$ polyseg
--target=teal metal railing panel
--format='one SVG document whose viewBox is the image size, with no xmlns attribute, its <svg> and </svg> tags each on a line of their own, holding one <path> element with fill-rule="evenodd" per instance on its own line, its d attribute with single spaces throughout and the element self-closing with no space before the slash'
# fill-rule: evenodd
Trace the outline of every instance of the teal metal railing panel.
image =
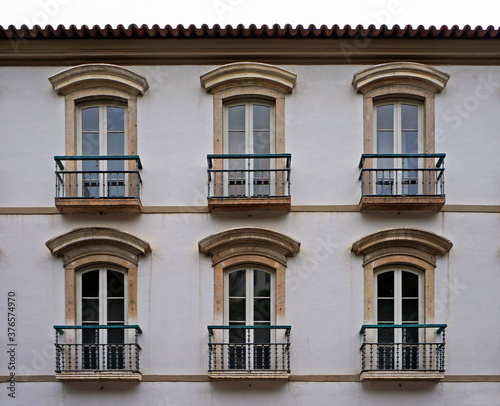
<svg viewBox="0 0 500 406">
<path fill-rule="evenodd" d="M 139 353 L 141 348 L 138 342 L 138 335 L 142 333 L 141 328 L 137 325 L 55 325 L 56 373 L 112 372 L 117 373 L 129 372 L 139 373 L 140 358 Z"/>
</svg>

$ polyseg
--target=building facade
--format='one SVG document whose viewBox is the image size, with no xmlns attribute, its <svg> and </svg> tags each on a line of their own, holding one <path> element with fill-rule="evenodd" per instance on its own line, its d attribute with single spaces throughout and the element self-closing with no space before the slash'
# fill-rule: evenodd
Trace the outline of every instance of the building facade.
<svg viewBox="0 0 500 406">
<path fill-rule="evenodd" d="M 500 312 L 499 233 L 500 194 L 496 153 L 500 146 L 500 31 L 492 28 L 303 28 L 137 27 L 0 29 L 0 123 L 2 168 L 0 202 L 0 293 L 2 297 L 1 404 L 45 405 L 116 404 L 179 405 L 272 404 L 408 404 L 496 405 L 500 392 L 500 325 L 494 316 Z"/>
</svg>

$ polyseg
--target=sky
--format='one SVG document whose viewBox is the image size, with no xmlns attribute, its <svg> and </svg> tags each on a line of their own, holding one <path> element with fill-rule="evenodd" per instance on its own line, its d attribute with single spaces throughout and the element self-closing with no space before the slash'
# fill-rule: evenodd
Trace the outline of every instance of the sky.
<svg viewBox="0 0 500 406">
<path fill-rule="evenodd" d="M 14 1 L 0 0 L 0 25 L 4 27 L 11 25 L 18 27 L 25 24 L 31 27 L 36 24 L 42 26 L 51 25 L 102 26 L 109 24 L 115 27 L 119 24 L 127 26 L 131 23 L 164 26 L 168 24 L 174 26 L 181 24 L 185 26 L 193 24 L 199 27 L 203 24 L 236 25 L 290 24 L 294 26 L 301 24 L 306 26 L 310 24 L 331 26 L 335 24 L 342 26 L 347 25 L 401 25 L 448 26 L 457 25 L 461 28 L 465 25 L 486 27 L 492 25 L 497 28 L 500 26 L 500 0 L 477 0 L 473 2 L 456 0 L 315 0 L 135 0 L 21 0 Z"/>
</svg>

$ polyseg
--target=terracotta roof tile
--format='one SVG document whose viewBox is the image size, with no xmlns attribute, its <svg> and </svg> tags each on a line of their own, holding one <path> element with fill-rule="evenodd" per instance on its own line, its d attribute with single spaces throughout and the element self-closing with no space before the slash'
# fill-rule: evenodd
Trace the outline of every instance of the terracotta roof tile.
<svg viewBox="0 0 500 406">
<path fill-rule="evenodd" d="M 288 24 L 282 27 L 278 25 L 269 26 L 265 25 L 258 27 L 253 24 L 247 27 L 240 25 L 233 27 L 229 25 L 222 27 L 217 24 L 211 27 L 204 25 L 198 27 L 191 25 L 185 27 L 181 25 L 174 27 L 168 25 L 163 28 L 157 25 L 150 26 L 133 24 L 126 27 L 119 25 L 115 28 L 109 25 L 102 27 L 96 25 L 90 28 L 84 25 L 79 28 L 73 25 L 67 28 L 62 25 L 56 27 L 48 26 L 44 28 L 36 25 L 31 29 L 24 25 L 19 28 L 12 26 L 5 28 L 0 26 L 0 40 L 21 39 L 87 39 L 164 38 L 173 38 L 177 39 L 188 38 L 296 38 L 300 39 L 313 38 L 347 39 L 360 37 L 371 38 L 383 38 L 454 39 L 460 38 L 467 39 L 500 39 L 500 29 L 490 26 L 484 29 L 480 26 L 473 28 L 467 25 L 461 28 L 455 25 L 450 28 L 443 26 L 439 28 L 432 26 L 426 28 L 421 25 L 415 28 L 409 25 L 402 28 L 397 25 L 391 27 L 370 25 L 366 28 L 360 25 L 353 27 L 347 25 L 343 27 L 336 25 L 329 27 L 323 25 L 319 27 L 312 25 L 305 27 L 301 25 L 294 27 Z"/>
</svg>

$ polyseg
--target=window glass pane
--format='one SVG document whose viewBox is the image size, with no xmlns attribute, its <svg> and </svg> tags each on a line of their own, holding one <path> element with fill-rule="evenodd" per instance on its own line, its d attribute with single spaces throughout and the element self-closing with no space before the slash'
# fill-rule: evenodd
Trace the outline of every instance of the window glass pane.
<svg viewBox="0 0 500 406">
<path fill-rule="evenodd" d="M 402 299 L 402 321 L 405 322 L 414 322 L 418 323 L 419 319 L 418 308 L 418 299 Z"/>
<path fill-rule="evenodd" d="M 245 343 L 246 341 L 246 329 L 242 328 L 236 328 L 232 329 L 229 329 L 229 342 L 232 343 Z M 230 322 L 229 325 L 244 325 L 244 323 L 238 323 Z"/>
<path fill-rule="evenodd" d="M 394 274 L 393 270 L 388 272 L 380 273 L 377 277 L 377 297 L 394 297 Z"/>
<path fill-rule="evenodd" d="M 245 269 L 240 271 L 236 271 L 229 274 L 229 297 L 246 297 L 246 273 Z"/>
<path fill-rule="evenodd" d="M 81 150 L 82 155 L 86 156 L 91 155 L 99 155 L 99 133 L 94 133 L 82 132 L 82 141 Z M 97 162 L 95 161 L 83 161 L 85 165 L 85 163 L 92 162 Z M 94 167 L 95 169 L 95 163 L 93 163 Z"/>
<path fill-rule="evenodd" d="M 377 130 L 394 130 L 394 106 L 391 104 L 387 105 L 379 106 L 377 108 Z"/>
<path fill-rule="evenodd" d="M 253 105 L 253 131 L 270 131 L 270 114 L 271 108 L 268 106 Z"/>
<path fill-rule="evenodd" d="M 270 299 L 254 299 L 254 321 L 270 321 L 270 305 L 271 307 Z"/>
<path fill-rule="evenodd" d="M 125 150 L 124 133 L 120 132 L 114 133 L 108 133 L 107 138 L 107 155 L 124 155 Z M 117 161 L 109 161 L 109 163 L 119 163 L 123 166 L 123 162 Z"/>
<path fill-rule="evenodd" d="M 403 333 L 401 333 L 405 336 L 403 338 L 403 342 L 408 343 L 415 343 L 419 342 L 418 337 L 418 328 L 405 328 Z"/>
<path fill-rule="evenodd" d="M 244 104 L 239 106 L 228 107 L 228 130 L 231 131 L 236 130 L 240 130 L 245 131 L 245 108 Z"/>
<path fill-rule="evenodd" d="M 270 290 L 271 276 L 269 273 L 257 270 L 254 270 L 254 297 L 270 297 Z"/>
<path fill-rule="evenodd" d="M 92 107 L 90 108 L 85 108 L 81 110 L 82 118 L 82 131 L 99 131 L 99 107 Z"/>
<path fill-rule="evenodd" d="M 401 112 L 402 130 L 418 130 L 418 107 L 414 105 L 402 104 L 401 107 Z"/>
<path fill-rule="evenodd" d="M 99 343 L 99 329 L 83 329 L 82 332 L 82 340 L 83 344 L 90 344 Z M 85 361 L 89 362 L 89 361 L 93 360 L 98 357 L 98 352 L 94 349 L 95 350 L 91 353 L 93 354 L 88 354 Z"/>
<path fill-rule="evenodd" d="M 394 341 L 394 329 L 392 328 L 382 328 L 378 329 L 378 342 L 381 343 L 393 343 Z M 388 324 L 393 324 L 391 323 L 385 323 Z"/>
<path fill-rule="evenodd" d="M 377 153 L 394 153 L 393 140 L 393 132 L 391 131 L 377 131 Z"/>
<path fill-rule="evenodd" d="M 114 322 L 123 322 L 124 320 L 124 299 L 109 299 L 107 300 L 108 310 L 108 314 L 107 316 L 108 324 Z"/>
<path fill-rule="evenodd" d="M 99 322 L 99 300 L 97 299 L 82 299 L 82 322 L 86 322 L 90 321 Z"/>
<path fill-rule="evenodd" d="M 230 131 L 228 135 L 228 153 L 233 154 L 245 154 L 245 132 L 240 132 Z M 245 169 L 245 159 L 229 159 L 229 169 Z M 234 175 L 233 173 L 230 173 L 230 177 Z"/>
<path fill-rule="evenodd" d="M 394 320 L 394 300 L 392 299 L 378 299 L 377 303 L 378 315 L 378 323 L 393 322 Z"/>
<path fill-rule="evenodd" d="M 82 289 L 82 297 L 99 297 L 99 270 L 94 271 L 86 272 L 81 275 Z"/>
<path fill-rule="evenodd" d="M 257 343 L 269 343 L 270 341 L 271 330 L 266 328 L 262 328 L 264 329 L 255 329 L 254 332 L 254 341 Z M 256 325 L 264 325 L 264 323 L 256 323 Z"/>
<path fill-rule="evenodd" d="M 124 343 L 124 329 L 108 329 L 107 331 L 108 339 L 108 344 Z"/>
<path fill-rule="evenodd" d="M 402 297 L 418 297 L 418 275 L 414 273 L 403 271 L 402 274 Z"/>
<path fill-rule="evenodd" d="M 402 136 L 402 153 L 417 153 L 419 152 L 418 147 L 418 132 L 416 131 L 403 131 Z"/>
<path fill-rule="evenodd" d="M 245 321 L 246 319 L 246 300 L 244 299 L 236 299 L 230 298 L 229 301 L 229 320 L 232 321 Z"/>
<path fill-rule="evenodd" d="M 124 297 L 124 273 L 110 270 L 107 270 L 107 297 Z"/>
<path fill-rule="evenodd" d="M 113 107 L 107 106 L 107 131 L 117 131 L 124 132 L 124 109 L 119 107 Z"/>
<path fill-rule="evenodd" d="M 270 153 L 271 151 L 270 138 L 270 132 L 268 131 L 254 131 L 253 136 L 253 145 L 254 153 Z"/>
</svg>

